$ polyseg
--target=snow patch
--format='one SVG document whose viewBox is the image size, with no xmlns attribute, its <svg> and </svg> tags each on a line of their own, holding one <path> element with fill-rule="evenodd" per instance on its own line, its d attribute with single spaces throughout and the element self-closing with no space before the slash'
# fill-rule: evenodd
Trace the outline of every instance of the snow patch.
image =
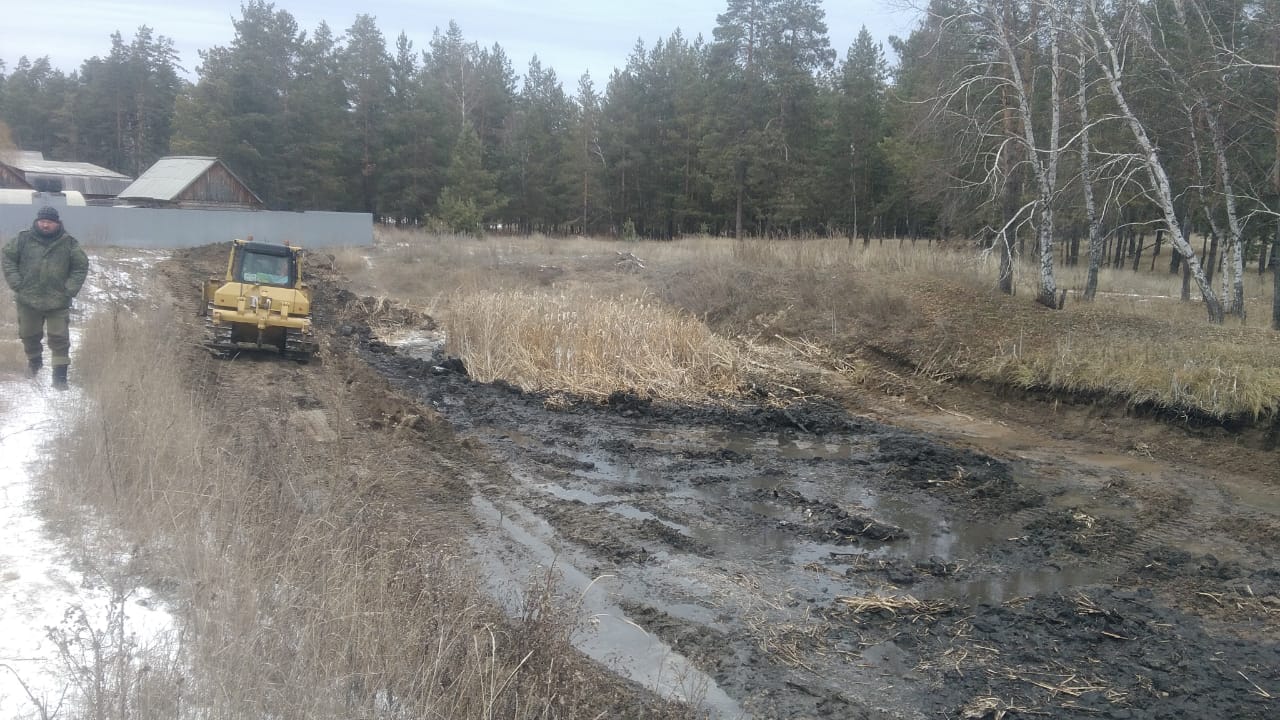
<svg viewBox="0 0 1280 720">
<path fill-rule="evenodd" d="M 76 672 L 94 660 L 85 644 L 87 632 L 112 634 L 107 650 L 132 653 L 168 644 L 174 622 L 147 589 L 113 587 L 106 573 L 83 572 L 65 540 L 50 530 L 34 508 L 36 480 L 49 454 L 48 441 L 67 431 L 83 398 L 76 386 L 62 392 L 49 387 L 47 366 L 37 379 L 0 376 L 0 718 L 34 718 L 53 712 L 74 693 Z M 91 312 L 108 308 L 110 302 L 139 296 L 132 274 L 149 268 L 161 256 L 152 254 L 109 259 L 93 256 L 89 279 L 80 297 L 81 307 Z M 74 366 L 79 337 L 73 320 L 72 356 Z"/>
</svg>

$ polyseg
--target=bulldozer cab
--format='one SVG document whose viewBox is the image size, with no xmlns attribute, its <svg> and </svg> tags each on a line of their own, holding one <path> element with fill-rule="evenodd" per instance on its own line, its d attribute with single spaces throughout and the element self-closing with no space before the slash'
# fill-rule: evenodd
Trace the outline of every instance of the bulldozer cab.
<svg viewBox="0 0 1280 720">
<path fill-rule="evenodd" d="M 278 245 L 249 241 L 242 244 L 237 243 L 232 261 L 231 276 L 234 281 L 255 284 L 282 287 L 293 287 L 297 285 L 297 265 L 294 254 L 288 246 Z"/>
<path fill-rule="evenodd" d="M 276 350 L 305 362 L 318 348 L 313 332 L 310 307 L 311 291 L 302 277 L 301 248 L 292 245 L 255 242 L 250 238 L 233 240 L 224 276 L 210 278 L 204 283 L 202 294 L 207 346 L 222 357 L 246 349 Z"/>
</svg>

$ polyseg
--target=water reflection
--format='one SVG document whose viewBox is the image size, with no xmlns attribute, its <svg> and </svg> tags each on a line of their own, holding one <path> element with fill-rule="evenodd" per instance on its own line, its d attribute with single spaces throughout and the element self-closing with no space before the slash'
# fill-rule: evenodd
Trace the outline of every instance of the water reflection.
<svg viewBox="0 0 1280 720">
<path fill-rule="evenodd" d="M 834 553 L 892 563 L 907 570 L 918 565 L 969 561 L 1023 533 L 1020 521 L 957 518 L 953 509 L 915 494 L 879 493 L 870 481 L 879 440 L 864 436 L 833 442 L 826 439 L 690 428 L 678 433 L 651 428 L 636 432 L 649 446 L 624 454 L 598 448 L 568 454 L 584 466 L 570 474 L 583 483 L 577 488 L 545 483 L 535 486 L 561 499 L 581 501 L 635 521 L 656 520 L 700 542 L 720 558 L 749 567 L 767 568 L 817 592 L 847 591 L 858 579 L 843 578 L 836 563 L 826 577 L 816 578 L 812 568 L 825 567 Z M 1041 567 L 989 574 L 972 579 L 931 581 L 929 593 L 974 602 L 1000 602 L 1016 596 L 1039 594 L 1103 579 L 1103 572 L 1092 568 Z M 771 499 L 773 490 L 817 503 L 826 503 L 906 530 L 906 539 L 883 542 L 860 538 L 842 544 L 815 542 L 794 526 L 805 522 L 814 508 Z M 638 488 L 663 492 L 666 500 L 686 498 L 700 512 L 721 509 L 737 521 L 699 523 L 696 518 L 682 518 L 682 525 L 636 507 L 619 494 L 602 491 L 605 487 L 631 492 Z M 704 483 L 672 482 L 683 472 L 672 468 L 695 452 L 701 457 L 723 453 L 723 468 Z M 758 519 L 747 533 L 742 530 L 742 517 Z M 533 439 L 511 437 L 514 442 L 533 444 Z"/>
</svg>

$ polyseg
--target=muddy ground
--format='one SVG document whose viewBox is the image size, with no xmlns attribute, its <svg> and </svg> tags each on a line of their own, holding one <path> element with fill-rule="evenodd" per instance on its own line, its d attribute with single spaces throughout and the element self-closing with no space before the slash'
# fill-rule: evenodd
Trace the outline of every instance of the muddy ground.
<svg viewBox="0 0 1280 720">
<path fill-rule="evenodd" d="M 1155 418 L 1128 417 L 1114 407 L 1065 409 L 1038 399 L 990 395 L 986 389 L 951 389 L 951 410 L 896 394 L 850 388 L 816 370 L 788 393 L 774 393 L 760 377 L 760 396 L 713 408 L 672 406 L 622 392 L 601 404 L 525 393 L 504 384 L 477 384 L 432 342 L 432 320 L 406 311 L 393 319 L 412 344 L 378 334 L 396 308 L 355 297 L 320 259 L 314 281 L 324 352 L 309 366 L 268 360 L 269 378 L 316 388 L 298 407 L 330 414 L 325 384 L 344 383 L 347 397 L 365 398 L 366 428 L 389 446 L 410 443 L 424 471 L 423 511 L 450 518 L 440 532 L 465 536 L 497 595 L 551 566 L 592 624 L 579 638 L 583 652 L 627 678 L 705 704 L 712 717 L 863 718 L 1265 718 L 1280 715 L 1280 455 L 1233 444 L 1229 434 L 1189 431 Z M 179 254 L 168 269 L 176 288 L 203 275 L 222 254 L 218 250 Z M 261 358 L 235 358 L 219 371 L 220 383 L 263 373 Z"/>
</svg>

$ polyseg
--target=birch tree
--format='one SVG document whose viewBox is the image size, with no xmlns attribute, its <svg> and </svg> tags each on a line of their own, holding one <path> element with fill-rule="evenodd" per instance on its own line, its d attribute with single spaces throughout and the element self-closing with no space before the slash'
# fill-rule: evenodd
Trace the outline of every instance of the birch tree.
<svg viewBox="0 0 1280 720">
<path fill-rule="evenodd" d="M 975 47 L 990 47 L 992 52 L 958 73 L 956 82 L 942 93 L 940 104 L 952 111 L 974 116 L 973 129 L 990 139 L 984 152 L 991 153 L 985 181 L 1004 190 L 1004 220 L 997 237 L 1002 246 L 1001 287 L 1011 289 L 1011 229 L 1016 227 L 1023 213 L 1031 213 L 1037 240 L 1039 279 L 1036 301 L 1049 308 L 1059 307 L 1054 262 L 1055 227 L 1054 208 L 1058 193 L 1058 169 L 1061 153 L 1062 72 L 1061 67 L 1061 10 L 1057 5 L 1034 0 L 1025 8 L 1030 18 L 1023 24 L 1017 18 L 1018 5 L 1004 0 L 978 0 L 960 5 L 950 21 L 974 34 Z M 1035 120 L 1034 74 L 1037 70 L 1041 40 L 1048 55 L 1047 71 L 1049 88 L 1047 138 L 1043 138 Z M 1027 169 L 1035 185 L 1035 199 L 1018 207 L 1009 193 L 1018 165 Z M 999 122 L 990 122 L 975 113 L 983 104 L 974 105 L 974 97 L 984 100 L 1000 97 Z"/>
<path fill-rule="evenodd" d="M 1170 94 L 1183 99 L 1197 172 L 1197 187 L 1215 239 L 1222 241 L 1222 297 L 1224 313 L 1243 315 L 1244 309 L 1242 236 L 1236 191 L 1234 186 L 1220 99 L 1235 94 L 1228 86 L 1228 66 L 1221 51 L 1228 45 L 1213 18 L 1198 0 L 1184 0 L 1174 3 L 1173 20 L 1162 22 L 1160 28 L 1146 28 L 1140 34 L 1163 77 L 1168 78 Z M 1207 183 L 1200 159 L 1201 151 L 1196 132 L 1199 122 L 1205 126 L 1214 173 L 1212 183 L 1218 194 L 1212 203 L 1206 195 Z M 1220 223 L 1216 208 L 1221 208 L 1226 220 L 1225 229 Z"/>
<path fill-rule="evenodd" d="M 1198 287 L 1211 322 L 1220 323 L 1225 319 L 1222 305 L 1206 277 L 1198 257 L 1185 236 L 1175 208 L 1175 198 L 1169 174 L 1151 137 L 1130 104 L 1124 85 L 1126 80 L 1125 58 L 1117 42 L 1117 31 L 1112 29 L 1111 22 L 1098 0 L 1081 0 L 1086 8 L 1076 28 L 1081 41 L 1092 44 L 1096 61 L 1117 111 L 1119 119 L 1129 130 L 1148 180 L 1145 192 L 1160 211 L 1171 242 L 1184 259 L 1187 268 Z M 1125 0 L 1116 7 L 1119 32 L 1147 32 L 1139 15 L 1140 7 Z"/>
<path fill-rule="evenodd" d="M 1087 95 L 1089 87 L 1085 54 L 1082 52 L 1077 55 L 1077 79 L 1078 83 L 1077 98 L 1081 127 L 1079 135 L 1080 173 L 1082 192 L 1085 204 L 1085 210 L 1089 241 L 1089 262 L 1084 299 L 1091 301 L 1096 297 L 1099 269 L 1102 261 L 1103 245 L 1102 236 L 1094 196 L 1094 179 L 1092 165 L 1092 149 L 1090 143 L 1090 121 Z"/>
</svg>

